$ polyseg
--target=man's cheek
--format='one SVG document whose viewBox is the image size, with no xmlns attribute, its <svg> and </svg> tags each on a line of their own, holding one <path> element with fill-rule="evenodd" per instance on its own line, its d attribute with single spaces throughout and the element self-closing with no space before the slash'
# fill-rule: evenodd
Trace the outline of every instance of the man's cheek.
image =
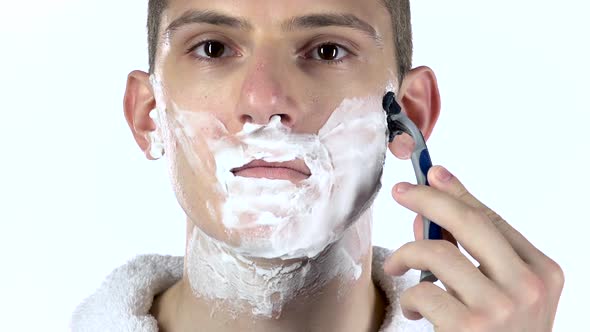
<svg viewBox="0 0 590 332">
<path fill-rule="evenodd" d="M 221 217 L 221 207 L 223 196 L 218 187 L 215 159 L 207 142 L 223 135 L 223 129 L 220 123 L 211 115 L 207 113 L 160 110 L 163 119 L 160 124 L 160 129 L 165 137 L 166 153 L 171 181 L 174 191 L 181 206 L 187 215 L 192 219 L 210 228 L 207 233 L 223 234 L 221 227 L 214 226 Z"/>
</svg>

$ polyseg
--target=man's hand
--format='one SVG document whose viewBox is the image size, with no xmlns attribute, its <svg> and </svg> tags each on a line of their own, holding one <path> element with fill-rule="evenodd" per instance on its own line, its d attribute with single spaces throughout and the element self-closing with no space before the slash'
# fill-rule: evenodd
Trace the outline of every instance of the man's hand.
<svg viewBox="0 0 590 332">
<path fill-rule="evenodd" d="M 419 240 L 406 244 L 393 253 L 384 264 L 384 271 L 391 275 L 402 275 L 410 269 L 431 270 L 445 286 L 446 291 L 430 282 L 422 282 L 404 292 L 400 300 L 404 315 L 411 320 L 424 317 L 434 325 L 436 331 L 445 331 L 542 332 L 551 331 L 558 303 L 564 284 L 564 273 L 557 263 L 545 255 L 497 214 L 479 201 L 467 191 L 460 181 L 442 167 L 436 166 L 429 171 L 428 177 L 431 187 L 399 183 L 393 189 L 394 200 L 418 214 L 414 226 L 416 239 L 422 239 L 422 214 L 449 232 L 445 238 L 452 240 Z M 477 268 L 453 243 L 455 239 L 481 265 Z"/>
</svg>

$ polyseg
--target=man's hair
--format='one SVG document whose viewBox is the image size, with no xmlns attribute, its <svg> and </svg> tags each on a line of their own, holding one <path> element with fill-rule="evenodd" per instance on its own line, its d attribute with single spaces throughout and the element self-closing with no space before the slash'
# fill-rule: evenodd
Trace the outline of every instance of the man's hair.
<svg viewBox="0 0 590 332">
<path fill-rule="evenodd" d="M 411 23 L 410 0 L 381 0 L 389 12 L 392 19 L 394 42 L 397 58 L 398 74 L 400 82 L 405 76 L 411 68 L 412 64 L 413 48 Z M 149 62 L 149 67 L 150 73 L 154 73 L 155 67 L 157 50 L 159 39 L 159 32 L 163 13 L 168 4 L 168 0 L 149 0 L 148 7 L 148 18 L 147 22 L 148 36 Z"/>
</svg>

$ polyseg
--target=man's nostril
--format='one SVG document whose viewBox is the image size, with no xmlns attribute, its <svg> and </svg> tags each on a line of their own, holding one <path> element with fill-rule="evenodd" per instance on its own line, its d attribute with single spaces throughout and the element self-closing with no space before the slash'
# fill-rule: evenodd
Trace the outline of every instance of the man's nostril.
<svg viewBox="0 0 590 332">
<path fill-rule="evenodd" d="M 290 115 L 286 114 L 274 114 L 280 116 L 281 120 L 281 123 L 286 126 L 288 126 L 292 125 L 292 117 Z"/>
<path fill-rule="evenodd" d="M 253 119 L 252 116 L 245 114 L 244 114 L 240 116 L 240 119 L 241 123 L 245 124 L 246 123 L 253 123 Z"/>
<path fill-rule="evenodd" d="M 278 116 L 280 118 L 280 122 L 285 126 L 292 127 L 293 125 L 293 117 L 287 114 L 274 114 L 267 119 L 259 117 L 256 117 L 256 114 L 243 114 L 239 116 L 239 119 L 242 124 L 246 124 L 267 125 L 273 120 L 273 118 Z"/>
</svg>

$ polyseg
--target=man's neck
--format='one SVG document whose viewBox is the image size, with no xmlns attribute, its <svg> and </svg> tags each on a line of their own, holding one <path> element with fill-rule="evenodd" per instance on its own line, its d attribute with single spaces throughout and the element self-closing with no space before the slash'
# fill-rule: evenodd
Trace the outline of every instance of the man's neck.
<svg viewBox="0 0 590 332">
<path fill-rule="evenodd" d="M 378 331 L 385 313 L 385 298 L 374 284 L 371 277 L 372 250 L 371 245 L 371 217 L 369 211 L 354 225 L 349 228 L 343 238 L 314 259 L 291 262 L 277 261 L 257 261 L 250 264 L 242 259 L 211 262 L 206 255 L 191 258 L 191 264 L 200 263 L 190 271 L 187 267 L 187 258 L 196 253 L 192 251 L 185 256 L 185 272 L 183 278 L 171 288 L 156 298 L 150 313 L 157 318 L 161 332 L 188 331 L 347 331 Z M 213 250 L 208 244 L 206 250 Z M 205 236 L 199 240 L 208 240 Z M 194 234 L 187 234 L 195 239 Z"/>
</svg>

